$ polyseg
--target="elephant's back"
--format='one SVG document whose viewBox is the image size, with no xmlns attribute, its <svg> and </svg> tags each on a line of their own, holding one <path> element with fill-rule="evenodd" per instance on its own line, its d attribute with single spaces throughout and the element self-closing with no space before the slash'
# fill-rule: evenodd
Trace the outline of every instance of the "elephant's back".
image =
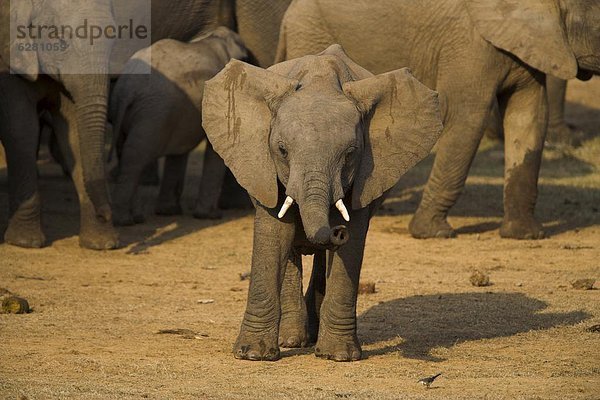
<svg viewBox="0 0 600 400">
<path fill-rule="evenodd" d="M 300 32 L 310 30 L 314 32 L 320 30 L 319 37 L 309 39 L 324 48 L 333 43 L 339 43 L 353 60 L 373 73 L 377 74 L 408 66 L 417 78 L 429 86 L 435 88 L 438 64 L 443 57 L 452 57 L 453 52 L 486 44 L 475 31 L 464 6 L 461 0 L 380 0 L 373 2 L 350 0 L 341 2 L 336 0 L 295 0 L 284 20 L 286 32 L 286 46 L 290 47 L 288 59 L 299 54 L 293 49 L 298 39 L 302 42 Z"/>
</svg>

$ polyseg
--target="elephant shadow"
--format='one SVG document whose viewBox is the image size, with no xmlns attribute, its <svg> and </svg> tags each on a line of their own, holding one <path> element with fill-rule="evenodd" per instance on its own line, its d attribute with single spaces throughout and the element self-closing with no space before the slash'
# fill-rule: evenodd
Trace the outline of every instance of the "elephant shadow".
<svg viewBox="0 0 600 400">
<path fill-rule="evenodd" d="M 131 246 L 126 253 L 135 255 L 147 253 L 153 247 L 158 246 L 166 242 L 172 241 L 207 228 L 216 226 L 230 222 L 248 215 L 252 211 L 248 210 L 233 210 L 225 212 L 223 218 L 216 220 L 200 220 L 193 218 L 189 215 L 168 217 L 160 216 L 150 218 L 143 224 L 132 227 L 126 227 L 121 229 L 120 234 L 122 245 L 127 247 Z"/>
<path fill-rule="evenodd" d="M 535 330 L 547 329 L 559 326 L 577 324 L 591 316 L 583 311 L 556 313 L 543 312 L 549 304 L 520 293 L 449 293 L 430 295 L 418 295 L 384 302 L 374 306 L 358 317 L 358 337 L 364 345 L 375 345 L 375 348 L 364 351 L 366 357 L 398 352 L 404 357 L 436 362 L 443 361 L 441 357 L 432 354 L 432 350 L 440 347 L 449 348 L 463 342 L 506 337 Z M 401 338 L 400 344 L 377 346 L 378 343 L 390 341 Z"/>
</svg>

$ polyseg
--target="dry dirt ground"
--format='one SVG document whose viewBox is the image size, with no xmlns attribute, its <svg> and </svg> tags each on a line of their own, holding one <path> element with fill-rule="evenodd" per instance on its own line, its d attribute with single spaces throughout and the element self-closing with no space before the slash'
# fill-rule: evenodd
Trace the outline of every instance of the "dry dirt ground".
<svg viewBox="0 0 600 400">
<path fill-rule="evenodd" d="M 575 290 L 570 283 L 579 278 L 600 278 L 600 79 L 585 84 L 577 82 L 569 87 L 568 119 L 586 132 L 588 139 L 580 149 L 547 151 L 544 159 L 537 212 L 550 238 L 538 241 L 501 240 L 497 234 L 502 212 L 502 145 L 483 143 L 459 203 L 452 211 L 450 221 L 460 232 L 454 240 L 414 240 L 407 234 L 407 224 L 416 206 L 432 160 L 427 161 L 405 177 L 373 222 L 368 239 L 362 279 L 376 281 L 377 293 L 358 296 L 358 331 L 366 359 L 353 363 L 336 363 L 314 358 L 313 349 L 284 350 L 280 362 L 235 361 L 231 353 L 246 301 L 248 281 L 240 281 L 239 274 L 248 271 L 251 253 L 252 213 L 228 212 L 223 220 L 210 223 L 189 217 L 198 178 L 198 154 L 191 165 L 192 173 L 186 192 L 187 215 L 175 218 L 149 216 L 148 224 L 122 229 L 123 249 L 101 253 L 78 248 L 78 212 L 75 192 L 54 163 L 40 164 L 45 227 L 50 244 L 44 249 L 28 250 L 0 244 L 0 285 L 28 299 L 34 311 L 26 315 L 0 315 L 0 398 L 56 399 L 201 399 L 308 398 L 339 399 L 600 399 L 600 333 L 588 330 L 600 322 L 600 290 Z M 6 173 L 0 169 L 0 231 L 5 230 L 7 218 Z M 490 274 L 491 286 L 473 287 L 468 278 L 475 269 Z M 430 391 L 417 384 L 417 378 L 443 372 Z M 163 329 L 188 329 L 187 335 L 156 334 Z M 152 203 L 157 188 L 145 188 L 145 195 Z M 197 302 L 203 299 L 215 300 L 207 305 Z"/>
</svg>

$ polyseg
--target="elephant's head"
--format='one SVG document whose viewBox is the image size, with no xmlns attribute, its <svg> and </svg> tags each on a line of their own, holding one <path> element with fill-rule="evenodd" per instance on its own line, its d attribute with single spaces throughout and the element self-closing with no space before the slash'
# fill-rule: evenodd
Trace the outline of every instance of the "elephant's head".
<svg viewBox="0 0 600 400">
<path fill-rule="evenodd" d="M 345 219 L 349 219 L 346 205 L 356 209 L 364 208 L 393 186 L 405 172 L 429 154 L 442 129 L 438 106 L 437 94 L 419 83 L 406 68 L 375 76 L 348 58 L 339 45 L 333 45 L 317 56 L 308 56 L 275 65 L 266 70 L 233 60 L 214 78 L 206 83 L 203 105 L 203 125 L 214 148 L 223 158 L 239 182 L 259 203 L 268 208 L 281 207 L 280 218 L 293 202 L 297 202 L 305 233 L 311 242 L 322 245 L 341 244 L 345 241 L 338 229 L 330 229 L 329 212 L 334 204 Z M 285 196 L 278 192 L 278 180 L 285 188 Z"/>
<path fill-rule="evenodd" d="M 592 73 L 600 74 L 600 5 L 599 1 L 579 0 L 464 0 L 472 20 L 481 35 L 494 46 L 510 52 L 529 65 L 543 72 L 564 79 L 578 78 L 589 79 Z"/>
<path fill-rule="evenodd" d="M 109 59 L 113 40 L 98 33 L 99 29 L 114 25 L 111 0 L 32 0 L 6 1 L 2 0 L 1 6 L 0 57 L 10 66 L 11 70 L 33 81 L 41 74 L 46 74 L 63 84 L 64 88 L 75 107 L 84 180 L 86 190 L 96 209 L 97 218 L 104 221 L 110 221 L 110 210 L 104 175 L 104 142 L 108 89 L 109 84 L 108 73 Z M 11 24 L 13 32 L 11 37 L 7 21 Z"/>
<path fill-rule="evenodd" d="M 206 39 L 216 41 L 222 56 L 220 58 L 228 61 L 231 58 L 239 60 L 244 60 L 248 58 L 248 53 L 240 36 L 236 33 L 228 28 L 223 26 L 220 26 L 208 33 Z M 202 40 L 205 36 L 201 36 L 193 41 Z M 217 50 L 214 47 L 213 50 Z"/>
</svg>

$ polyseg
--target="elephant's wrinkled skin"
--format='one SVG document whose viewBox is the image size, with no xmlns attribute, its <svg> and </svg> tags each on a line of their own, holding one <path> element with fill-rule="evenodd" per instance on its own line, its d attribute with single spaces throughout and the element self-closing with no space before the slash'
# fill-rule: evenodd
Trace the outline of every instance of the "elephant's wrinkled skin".
<svg viewBox="0 0 600 400">
<path fill-rule="evenodd" d="M 407 1 L 383 0 L 375 2 L 323 0 L 295 0 L 283 19 L 278 57 L 280 61 L 318 52 L 332 43 L 340 43 L 353 59 L 370 71 L 378 73 L 406 66 L 425 84 L 439 92 L 444 122 L 444 130 L 430 177 L 424 191 L 421 203 L 409 226 L 411 234 L 416 238 L 452 237 L 456 234 L 446 220 L 447 214 L 462 190 L 472 161 L 485 127 L 485 123 L 497 99 L 504 117 L 505 152 L 504 218 L 500 230 L 500 236 L 521 239 L 534 239 L 543 237 L 542 225 L 534 219 L 538 175 L 547 122 L 546 73 L 564 79 L 589 77 L 591 72 L 600 73 L 600 3 L 596 1 L 574 0 L 441 0 Z"/>
<path fill-rule="evenodd" d="M 301 279 L 301 254 L 315 253 L 315 270 L 324 269 L 327 258 L 327 288 L 319 314 L 311 313 L 308 318 L 313 324 L 320 318 L 315 355 L 339 361 L 358 360 L 362 355 L 356 335 L 356 297 L 365 241 L 370 218 L 385 194 L 405 172 L 428 154 L 442 130 L 436 93 L 423 86 L 405 69 L 374 76 L 348 58 L 339 46 L 333 45 L 318 56 L 308 56 L 275 65 L 266 70 L 237 61 L 230 62 L 224 70 L 206 84 L 203 105 L 203 126 L 216 152 L 220 154 L 237 179 L 253 198 L 256 209 L 250 290 L 241 330 L 234 348 L 235 358 L 254 360 L 275 360 L 279 358 L 279 345 L 298 346 L 307 343 L 307 313 L 302 296 Z"/>
<path fill-rule="evenodd" d="M 138 184 L 144 168 L 162 156 L 166 156 L 164 172 L 156 213 L 163 215 L 181 214 L 180 198 L 183 188 L 188 155 L 205 137 L 201 124 L 201 110 L 204 82 L 218 73 L 231 58 L 242 59 L 248 56 L 238 35 L 226 28 L 220 27 L 205 37 L 200 37 L 188 43 L 184 43 L 169 39 L 162 40 L 147 48 L 136 53 L 126 65 L 111 94 L 109 118 L 114 127 L 114 137 L 119 155 L 119 172 L 112 196 L 114 221 L 116 225 L 130 225 L 144 220 L 143 212 L 138 201 L 134 201 Z M 218 218 L 220 214 L 217 205 L 225 169 L 223 162 L 207 144 L 197 206 L 194 215 L 200 218 Z M 151 74 L 135 73 L 144 70 L 151 64 Z"/>
</svg>

